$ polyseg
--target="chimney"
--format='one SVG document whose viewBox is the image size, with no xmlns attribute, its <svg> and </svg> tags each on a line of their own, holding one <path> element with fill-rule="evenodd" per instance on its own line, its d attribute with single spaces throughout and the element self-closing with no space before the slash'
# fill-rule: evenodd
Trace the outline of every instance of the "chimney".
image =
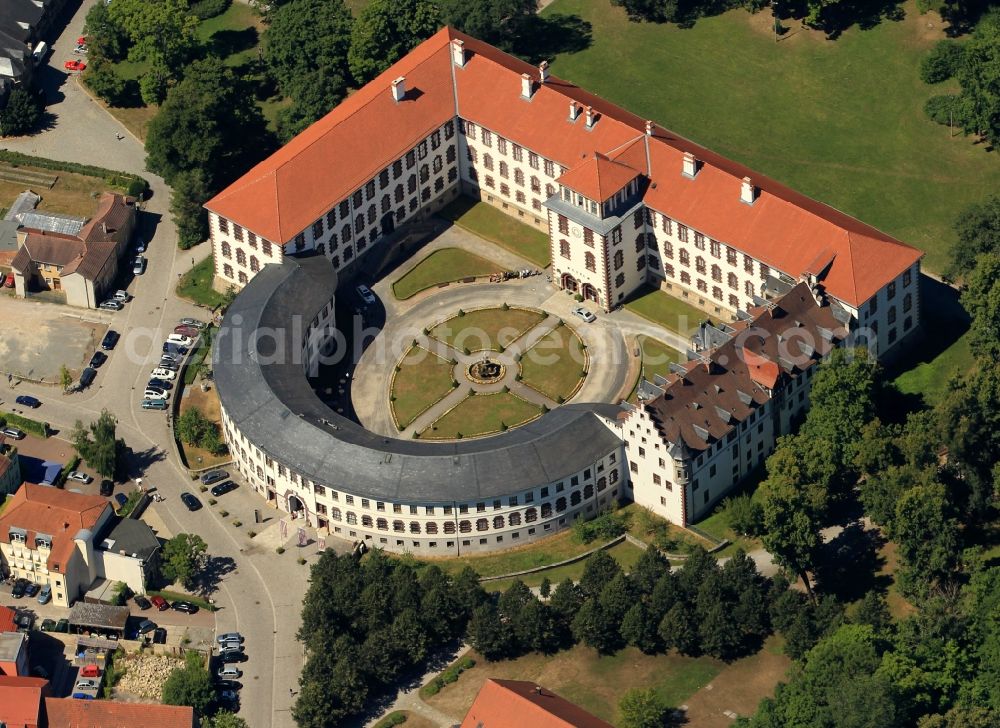
<svg viewBox="0 0 1000 728">
<path fill-rule="evenodd" d="M 466 61 L 463 41 L 459 39 L 452 39 L 451 44 L 452 60 L 454 65 L 460 67 L 464 67 Z"/>
<path fill-rule="evenodd" d="M 594 117 L 593 110 L 591 106 L 586 106 L 586 126 L 588 129 L 592 128 L 595 122 Z"/>
<path fill-rule="evenodd" d="M 645 121 L 645 133 L 648 137 L 653 135 L 654 123 L 650 120 Z"/>
<path fill-rule="evenodd" d="M 571 100 L 569 106 L 569 121 L 574 122 L 578 118 L 580 111 L 580 107 L 576 103 L 576 102 Z"/>
<path fill-rule="evenodd" d="M 549 63 L 543 60 L 539 65 L 539 79 L 542 84 L 546 83 L 549 77 Z"/>
<path fill-rule="evenodd" d="M 743 177 L 741 185 L 741 193 L 740 197 L 742 202 L 749 205 L 753 204 L 757 196 L 757 189 L 753 184 L 749 177 Z"/>
<path fill-rule="evenodd" d="M 698 166 L 697 162 L 692 154 L 686 151 L 683 156 L 682 173 L 685 176 L 693 179 L 696 175 L 698 170 Z"/>
<path fill-rule="evenodd" d="M 530 74 L 524 73 L 521 76 L 521 96 L 523 99 L 530 100 L 533 93 L 533 86 Z"/>
<path fill-rule="evenodd" d="M 399 102 L 403 100 L 406 92 L 405 85 L 405 77 L 401 76 L 392 81 L 391 86 L 392 94 L 394 101 Z"/>
</svg>

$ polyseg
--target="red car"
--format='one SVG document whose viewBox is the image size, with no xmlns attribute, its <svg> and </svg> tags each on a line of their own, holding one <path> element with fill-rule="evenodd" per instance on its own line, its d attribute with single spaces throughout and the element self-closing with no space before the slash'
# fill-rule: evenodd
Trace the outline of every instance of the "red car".
<svg viewBox="0 0 1000 728">
<path fill-rule="evenodd" d="M 200 331 L 194 327 L 182 325 L 178 325 L 174 330 L 175 334 L 186 336 L 192 339 L 197 339 L 200 335 Z"/>
<path fill-rule="evenodd" d="M 88 664 L 83 666 L 79 672 L 79 677 L 90 678 L 95 678 L 100 676 L 100 668 L 94 664 Z"/>
<path fill-rule="evenodd" d="M 82 71 L 86 69 L 86 65 L 84 62 L 76 60 L 69 60 L 64 63 L 64 68 L 70 71 Z"/>
<path fill-rule="evenodd" d="M 151 596 L 150 600 L 155 607 L 160 611 L 168 610 L 169 606 L 168 602 L 161 596 Z"/>
<path fill-rule="evenodd" d="M 78 46 L 81 46 L 86 44 L 86 36 L 81 36 L 79 37 L 78 37 L 76 42 Z"/>
<path fill-rule="evenodd" d="M 7 288 L 15 288 L 15 274 L 11 273 L 7 275 L 3 284 Z"/>
</svg>

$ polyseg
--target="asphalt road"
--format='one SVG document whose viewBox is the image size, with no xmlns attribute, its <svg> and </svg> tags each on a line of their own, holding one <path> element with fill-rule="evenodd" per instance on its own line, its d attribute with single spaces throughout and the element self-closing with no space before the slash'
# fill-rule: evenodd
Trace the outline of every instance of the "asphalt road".
<svg viewBox="0 0 1000 728">
<path fill-rule="evenodd" d="M 288 711 L 302 663 L 301 648 L 294 638 L 309 570 L 292 563 L 293 553 L 280 558 L 272 549 L 255 548 L 246 533 L 235 529 L 209 507 L 190 514 L 177 498 L 183 490 L 197 491 L 171 450 L 171 433 L 163 412 L 143 411 L 136 406 L 152 365 L 158 358 L 160 343 L 182 315 L 205 319 L 207 312 L 174 297 L 173 290 L 181 274 L 210 252 L 206 246 L 194 251 L 178 251 L 176 230 L 169 218 L 169 189 L 163 180 L 146 172 L 144 147 L 61 69 L 64 59 L 77 57 L 71 53 L 93 0 L 85 0 L 54 45 L 42 78 L 50 100 L 51 127 L 31 137 L 1 140 L 3 148 L 40 156 L 141 173 L 150 181 L 152 195 L 143 214 L 139 233 L 148 242 L 148 271 L 129 286 L 135 299 L 112 318 L 112 327 L 123 335 L 110 360 L 100 369 L 96 384 L 84 393 L 64 396 L 57 389 L 21 384 L 12 389 L 0 380 L 0 397 L 11 399 L 17 394 L 35 394 L 45 403 L 31 414 L 68 433 L 76 420 L 91 421 L 105 408 L 118 418 L 118 433 L 133 451 L 130 476 L 140 475 L 167 498 L 156 507 L 169 530 L 201 534 L 222 574 L 215 597 L 221 609 L 217 614 L 217 630 L 244 632 L 249 660 L 240 666 L 244 671 L 241 714 L 252 726 L 294 726 Z M 242 489 L 226 497 L 245 501 L 246 510 L 264 504 Z M 53 316 L 65 309 L 53 305 Z"/>
</svg>

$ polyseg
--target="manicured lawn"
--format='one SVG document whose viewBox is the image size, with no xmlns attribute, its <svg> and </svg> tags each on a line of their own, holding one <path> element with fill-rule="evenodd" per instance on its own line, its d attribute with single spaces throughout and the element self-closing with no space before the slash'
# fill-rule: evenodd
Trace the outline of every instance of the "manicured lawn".
<svg viewBox="0 0 1000 728">
<path fill-rule="evenodd" d="M 506 312 L 500 308 L 479 309 L 455 316 L 430 329 L 430 335 L 442 342 L 461 350 L 467 347 L 470 351 L 491 350 L 498 350 L 509 345 L 544 319 L 546 315 L 535 310 L 510 307 Z"/>
<path fill-rule="evenodd" d="M 207 307 L 214 308 L 222 304 L 225 296 L 212 288 L 212 282 L 214 275 L 214 262 L 211 254 L 183 275 L 177 286 L 176 292 L 178 296 L 185 298 Z"/>
<path fill-rule="evenodd" d="M 508 391 L 491 394 L 472 394 L 452 410 L 440 418 L 429 428 L 420 433 L 420 439 L 454 439 L 462 437 L 472 437 L 502 431 L 504 425 L 514 427 L 533 419 L 542 414 L 539 407 L 520 398 Z"/>
<path fill-rule="evenodd" d="M 453 364 L 431 352 L 420 347 L 413 347 L 400 362 L 400 370 L 395 373 L 391 394 L 392 398 L 391 405 L 394 417 L 400 429 L 405 429 L 415 418 L 450 392 L 453 387 Z"/>
<path fill-rule="evenodd" d="M 576 582 L 581 578 L 586 567 L 587 560 L 581 560 L 574 563 L 518 577 L 523 582 L 529 586 L 538 586 L 547 577 L 553 586 L 568 578 Z M 630 571 L 638 561 L 644 551 L 638 547 L 624 541 L 606 550 L 620 565 L 626 571 Z M 514 583 L 515 579 L 505 579 L 483 583 L 483 587 L 488 591 L 497 592 L 506 590 Z M 600 544 L 595 542 L 587 545 L 587 548 L 593 548 Z"/>
<path fill-rule="evenodd" d="M 490 663 L 477 654 L 471 653 L 477 664 L 461 674 L 458 681 L 427 700 L 430 705 L 459 720 L 464 716 L 486 678 L 527 680 L 534 681 L 588 711 L 609 722 L 620 721 L 617 705 L 627 689 L 654 687 L 669 705 L 678 707 L 726 668 L 725 663 L 709 657 L 690 658 L 673 653 L 665 655 L 645 655 L 634 648 L 626 648 L 613 655 L 601 656 L 593 649 L 581 645 L 550 656 L 533 653 L 514 660 Z"/>
<path fill-rule="evenodd" d="M 709 318 L 708 314 L 663 291 L 656 289 L 646 289 L 624 305 L 634 313 L 684 336 L 697 327 L 700 322 Z"/>
<path fill-rule="evenodd" d="M 684 360 L 684 354 L 655 339 L 642 336 L 640 346 L 643 375 L 650 380 L 656 375 L 665 376 L 670 372 L 670 363 L 678 363 Z"/>
<path fill-rule="evenodd" d="M 485 276 L 499 271 L 500 266 L 479 256 L 458 248 L 445 248 L 433 252 L 393 283 L 393 292 L 396 298 L 402 300 L 409 298 L 419 292 L 441 284 L 461 280 L 468 277 Z"/>
<path fill-rule="evenodd" d="M 523 354 L 520 363 L 523 383 L 537 390 L 551 399 L 558 402 L 567 399 L 573 395 L 584 378 L 587 361 L 582 342 L 577 334 L 568 326 L 564 325 L 555 328 L 540 339 L 533 347 Z"/>
<path fill-rule="evenodd" d="M 983 199 L 987 190 L 1000 188 L 1000 161 L 970 137 L 949 137 L 949 130 L 928 120 L 922 109 L 932 95 L 954 92 L 948 84 L 926 86 L 918 76 L 919 60 L 944 33 L 937 14 L 919 15 L 912 1 L 902 5 L 907 17 L 900 22 L 884 21 L 867 31 L 852 27 L 834 42 L 812 31 L 800 31 L 795 23 L 782 41 L 775 44 L 768 12 L 751 15 L 742 9 L 698 20 L 693 28 L 683 29 L 675 25 L 628 22 L 624 10 L 604 0 L 555 0 L 542 15 L 579 15 L 592 26 L 592 44 L 582 52 L 557 55 L 552 71 L 644 117 L 653 119 L 673 130 L 871 224 L 927 252 L 926 267 L 940 272 L 948 261 L 947 250 L 955 238 L 952 223 L 963 206 Z M 664 78 L 671 79 L 671 93 L 656 93 Z"/>
<path fill-rule="evenodd" d="M 196 32 L 199 39 L 225 60 L 225 65 L 238 65 L 247 60 L 256 58 L 261 33 L 264 26 L 259 15 L 247 4 L 239 0 L 235 0 L 223 14 L 205 20 L 200 23 Z"/>
<path fill-rule="evenodd" d="M 714 554 L 720 558 L 730 556 L 740 548 L 747 552 L 762 547 L 759 540 L 740 535 L 731 527 L 728 515 L 721 503 L 710 516 L 694 525 L 701 530 L 720 540 L 728 539 L 732 544 Z"/>
<path fill-rule="evenodd" d="M 184 385 L 191 385 L 195 380 L 199 373 L 200 366 L 205 360 L 209 353 L 218 330 L 215 326 L 210 326 L 204 330 L 196 348 L 185 368 L 184 375 Z"/>
<path fill-rule="evenodd" d="M 546 267 L 550 261 L 550 243 L 546 234 L 528 225 L 485 203 L 473 200 L 462 196 L 443 209 L 439 214 L 458 225 L 484 238 L 500 245 L 540 267 Z"/>
</svg>

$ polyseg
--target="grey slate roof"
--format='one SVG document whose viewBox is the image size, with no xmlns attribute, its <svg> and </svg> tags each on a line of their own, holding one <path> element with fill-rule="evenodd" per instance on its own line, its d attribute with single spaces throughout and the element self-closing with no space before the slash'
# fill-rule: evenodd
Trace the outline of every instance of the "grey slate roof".
<svg viewBox="0 0 1000 728">
<path fill-rule="evenodd" d="M 620 440 L 596 415 L 614 419 L 620 408 L 607 404 L 581 404 L 561 406 L 533 422 L 497 436 L 451 443 L 430 443 L 396 439 L 375 434 L 330 410 L 314 393 L 299 363 L 258 363 L 273 350 L 273 344 L 251 347 L 252 333 L 260 328 L 282 333 L 285 351 L 298 351 L 289 323 L 297 315 L 307 323 L 327 304 L 338 280 L 330 262 L 320 255 L 265 266 L 241 292 L 226 313 L 213 352 L 213 370 L 218 393 L 227 414 L 254 445 L 308 479 L 361 496 L 389 500 L 447 504 L 511 494 L 568 477 L 595 462 L 620 445 Z"/>
<path fill-rule="evenodd" d="M 126 518 L 119 521 L 104 537 L 101 543 L 101 547 L 108 551 L 117 553 L 124 551 L 126 555 L 133 556 L 145 561 L 160 549 L 160 543 L 150 526 L 143 521 L 132 518 Z"/>
<path fill-rule="evenodd" d="M 74 236 L 78 236 L 86 221 L 84 218 L 52 212 L 27 211 L 18 214 L 17 218 L 23 227 L 36 230 Z"/>
</svg>

